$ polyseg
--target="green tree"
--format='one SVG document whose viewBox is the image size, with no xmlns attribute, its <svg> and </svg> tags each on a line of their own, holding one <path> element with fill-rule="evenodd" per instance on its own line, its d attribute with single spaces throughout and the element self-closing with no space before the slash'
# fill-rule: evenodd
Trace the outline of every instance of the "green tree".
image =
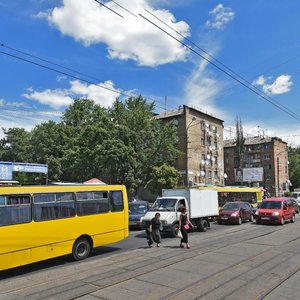
<svg viewBox="0 0 300 300">
<path fill-rule="evenodd" d="M 300 148 L 290 148 L 288 152 L 289 168 L 289 178 L 292 184 L 292 189 L 300 187 Z"/>
<path fill-rule="evenodd" d="M 22 128 L 12 128 L 6 129 L 2 128 L 5 136 L 0 140 L 1 156 L 1 160 L 5 161 L 20 162 L 30 162 L 32 161 L 30 140 L 31 134 Z"/>
<path fill-rule="evenodd" d="M 170 166 L 166 164 L 164 164 L 158 167 L 153 167 L 153 172 L 152 170 L 151 178 L 148 182 L 146 186 L 152 193 L 157 195 L 161 195 L 162 188 L 163 189 L 170 189 L 175 188 L 179 179 L 179 172 L 175 168 Z"/>
<path fill-rule="evenodd" d="M 242 168 L 242 162 L 244 154 L 245 146 L 244 148 L 245 143 L 245 139 L 244 137 L 242 124 L 241 119 L 237 117 L 236 120 L 236 135 L 235 139 L 237 154 L 237 166 L 238 168 Z"/>
</svg>

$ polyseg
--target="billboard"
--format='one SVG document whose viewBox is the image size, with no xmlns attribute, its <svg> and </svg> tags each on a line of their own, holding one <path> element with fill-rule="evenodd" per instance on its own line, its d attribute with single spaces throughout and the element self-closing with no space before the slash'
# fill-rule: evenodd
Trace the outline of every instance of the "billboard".
<svg viewBox="0 0 300 300">
<path fill-rule="evenodd" d="M 258 167 L 256 168 L 236 168 L 235 171 L 235 181 L 238 182 L 258 182 L 263 181 L 263 169 L 262 167 Z"/>
</svg>

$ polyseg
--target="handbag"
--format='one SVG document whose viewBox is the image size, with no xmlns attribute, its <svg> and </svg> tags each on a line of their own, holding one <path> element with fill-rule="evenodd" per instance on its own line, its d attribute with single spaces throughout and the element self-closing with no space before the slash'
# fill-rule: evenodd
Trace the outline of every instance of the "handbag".
<svg viewBox="0 0 300 300">
<path fill-rule="evenodd" d="M 188 224 L 185 224 L 184 227 L 185 230 L 188 230 L 190 228 Z"/>
<path fill-rule="evenodd" d="M 182 239 L 183 237 L 182 232 L 181 234 L 181 230 L 178 230 L 177 237 Z"/>
</svg>

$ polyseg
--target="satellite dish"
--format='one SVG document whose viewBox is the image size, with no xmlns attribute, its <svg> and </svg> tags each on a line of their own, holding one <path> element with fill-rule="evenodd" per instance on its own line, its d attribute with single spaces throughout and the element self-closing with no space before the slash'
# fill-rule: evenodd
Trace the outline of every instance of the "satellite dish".
<svg viewBox="0 0 300 300">
<path fill-rule="evenodd" d="M 211 136 L 212 136 L 212 132 L 210 131 L 207 133 Z"/>
<path fill-rule="evenodd" d="M 226 179 L 228 177 L 226 173 L 224 173 L 224 178 Z"/>
<path fill-rule="evenodd" d="M 220 136 L 219 133 L 216 133 L 216 136 L 219 137 Z"/>
<path fill-rule="evenodd" d="M 207 156 L 207 159 L 210 159 L 211 157 L 209 153 Z"/>
<path fill-rule="evenodd" d="M 201 171 L 200 174 L 202 176 L 206 175 L 205 174 L 205 171 Z"/>
<path fill-rule="evenodd" d="M 207 166 L 209 164 L 209 160 L 206 160 L 205 163 Z"/>
<path fill-rule="evenodd" d="M 220 172 L 221 176 L 225 175 L 224 174 L 223 171 Z"/>
<path fill-rule="evenodd" d="M 204 124 L 206 125 L 204 126 L 209 127 L 209 124 L 207 123 Z"/>
<path fill-rule="evenodd" d="M 201 159 L 201 164 L 204 165 L 205 164 L 205 160 L 203 159 Z"/>
<path fill-rule="evenodd" d="M 196 175 L 199 176 L 200 176 L 200 172 L 197 171 Z"/>
<path fill-rule="evenodd" d="M 213 149 L 212 146 L 209 146 L 209 150 L 212 150 Z"/>
<path fill-rule="evenodd" d="M 213 157 L 210 159 L 214 162 L 215 161 L 215 157 Z"/>
<path fill-rule="evenodd" d="M 211 147 L 213 148 L 211 149 L 216 150 L 216 147 L 214 146 Z"/>
<path fill-rule="evenodd" d="M 215 126 L 212 126 L 212 130 L 214 131 L 216 129 Z"/>
</svg>

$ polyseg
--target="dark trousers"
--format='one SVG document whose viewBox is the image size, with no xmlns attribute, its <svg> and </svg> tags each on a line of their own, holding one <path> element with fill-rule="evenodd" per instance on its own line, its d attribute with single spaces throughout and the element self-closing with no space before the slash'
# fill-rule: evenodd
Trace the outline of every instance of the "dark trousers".
<svg viewBox="0 0 300 300">
<path fill-rule="evenodd" d="M 152 232 L 149 231 L 149 229 L 146 229 L 146 232 L 148 244 L 149 246 L 155 242 L 158 244 L 161 243 L 161 238 L 160 231 L 159 229 L 155 230 L 152 230 Z"/>
<path fill-rule="evenodd" d="M 187 231 L 182 224 L 180 231 L 181 229 L 182 236 L 183 236 L 181 240 L 181 243 L 188 243 L 188 235 Z"/>
</svg>

